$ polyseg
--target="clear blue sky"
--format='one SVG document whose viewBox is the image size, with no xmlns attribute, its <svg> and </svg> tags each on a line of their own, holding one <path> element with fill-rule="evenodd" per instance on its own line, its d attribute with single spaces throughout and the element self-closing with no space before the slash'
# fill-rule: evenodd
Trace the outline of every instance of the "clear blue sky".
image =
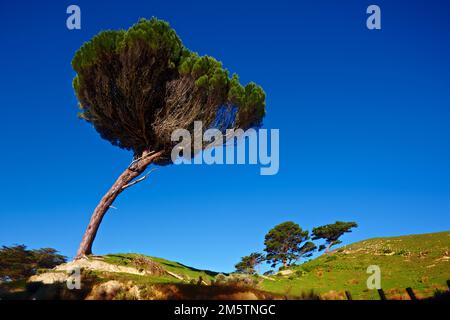
<svg viewBox="0 0 450 320">
<path fill-rule="evenodd" d="M 230 272 L 240 256 L 263 248 L 264 235 L 273 225 L 291 219 L 307 229 L 338 220 L 356 220 L 361 226 L 342 240 L 347 243 L 370 237 L 441 231 L 450 229 L 450 7 L 449 1 L 361 1 L 231 1 L 48 1 L 2 1 L 0 6 L 1 47 L 0 54 L 1 129 L 0 245 L 23 243 L 32 248 L 53 247 L 70 257 L 74 254 L 96 203 L 130 161 L 131 154 L 109 145 L 88 124 L 76 118 L 77 104 L 71 84 L 74 74 L 70 62 L 77 48 L 101 30 L 128 27 L 140 18 L 155 16 L 169 21 L 189 49 L 216 57 L 232 72 L 237 72 L 243 82 L 254 81 L 262 85 L 267 94 L 266 128 L 280 128 L 280 170 L 277 176 L 260 176 L 258 166 L 175 166 L 160 168 L 148 180 L 128 190 L 120 196 L 102 224 L 94 246 L 95 253 L 140 252 L 179 261 L 188 265 Z M 366 7 L 377 3 L 382 9 L 382 31 L 370 31 L 365 27 Z M 78 3 L 82 12 L 82 30 L 70 31 L 65 27 L 66 7 Z"/>
</svg>

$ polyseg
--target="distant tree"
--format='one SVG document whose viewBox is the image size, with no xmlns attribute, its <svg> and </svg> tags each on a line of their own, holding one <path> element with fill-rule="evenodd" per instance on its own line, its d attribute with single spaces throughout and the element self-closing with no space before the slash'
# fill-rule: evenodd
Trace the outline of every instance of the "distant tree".
<svg viewBox="0 0 450 320">
<path fill-rule="evenodd" d="M 34 250 L 27 250 L 25 245 L 10 246 L 12 247 L 4 246 L 0 249 L 0 280 L 3 281 L 25 279 L 36 273 L 37 270 L 41 268 L 52 268 L 66 261 L 66 257 L 58 254 L 56 250 L 51 248 L 46 248 Z"/>
<path fill-rule="evenodd" d="M 353 222 L 348 222 L 336 221 L 335 223 L 317 227 L 312 230 L 312 240 L 324 239 L 326 241 L 326 245 L 319 245 L 319 251 L 320 251 L 325 249 L 325 253 L 327 253 L 331 247 L 342 242 L 339 239 L 343 234 L 351 232 L 351 229 L 358 227 L 357 223 Z"/>
<path fill-rule="evenodd" d="M 299 225 L 291 221 L 287 221 L 276 226 L 269 231 L 266 235 L 264 245 L 265 243 L 266 260 L 273 267 L 280 263 L 285 267 L 296 261 L 304 254 L 311 252 L 311 244 L 305 244 L 302 248 L 301 244 L 305 241 L 309 239 L 308 232 L 307 230 L 302 230 Z M 303 252 L 301 251 L 303 247 Z"/>
<path fill-rule="evenodd" d="M 4 246 L 0 250 L 0 278 L 2 281 L 11 280 L 17 280 L 21 279 L 26 278 L 34 274 L 33 255 L 31 251 L 27 250 L 25 245 L 19 245 L 10 247 Z"/>
<path fill-rule="evenodd" d="M 63 263 L 67 260 L 65 256 L 58 254 L 58 250 L 51 248 L 42 248 L 40 249 L 32 250 L 32 252 L 34 256 L 35 264 L 36 264 L 38 268 L 44 268 L 49 269 L 53 268 L 58 265 Z"/>
<path fill-rule="evenodd" d="M 256 253 L 256 252 L 246 256 L 242 257 L 240 262 L 235 265 L 235 268 L 237 272 L 242 273 L 253 274 L 257 273 L 256 269 L 257 265 L 258 265 L 263 262 L 265 258 L 263 254 L 261 253 Z"/>
<path fill-rule="evenodd" d="M 203 128 L 216 129 L 225 134 L 226 129 L 246 129 L 260 126 L 265 113 L 265 94 L 262 88 L 253 83 L 242 86 L 237 75 L 230 76 L 220 62 L 209 56 L 200 56 L 185 47 L 176 33 L 166 22 L 153 18 L 149 20 L 141 20 L 127 30 L 101 32 L 83 45 L 76 53 L 72 61 L 73 68 L 76 72 L 73 85 L 80 107 L 79 117 L 89 122 L 102 137 L 114 145 L 133 152 L 133 160 L 100 201 L 95 209 L 77 252 L 78 258 L 92 253 L 92 245 L 101 222 L 108 209 L 123 190 L 145 179 L 149 173 L 142 175 L 150 164 L 164 165 L 171 164 L 171 151 L 177 143 L 172 141 L 171 136 L 175 129 L 186 129 L 194 137 L 194 121 L 201 121 Z M 192 147 L 181 148 L 182 157 L 193 156 L 207 146 L 196 148 L 194 144 L 194 152 L 190 152 Z M 221 139 L 214 139 L 215 146 Z"/>
</svg>

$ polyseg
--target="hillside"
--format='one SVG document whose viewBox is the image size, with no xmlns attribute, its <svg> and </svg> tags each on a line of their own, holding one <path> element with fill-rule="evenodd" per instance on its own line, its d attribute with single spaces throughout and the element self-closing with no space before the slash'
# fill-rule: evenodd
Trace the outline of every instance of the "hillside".
<svg viewBox="0 0 450 320">
<path fill-rule="evenodd" d="M 206 270 L 200 270 L 175 262 L 155 257 L 151 257 L 139 254 L 110 254 L 103 256 L 93 256 L 62 264 L 52 269 L 41 270 L 35 275 L 29 278 L 28 282 L 12 283 L 0 285 L 0 299 L 106 299 L 140 299 L 144 300 L 189 299 L 256 299 L 273 299 L 281 296 L 260 290 L 257 285 L 259 279 L 240 275 L 228 275 Z M 67 290 L 67 281 L 71 279 L 69 275 L 75 267 L 81 269 L 81 290 Z"/>
<path fill-rule="evenodd" d="M 275 281 L 264 280 L 261 287 L 265 290 L 297 296 L 302 291 L 314 290 L 319 293 L 325 293 L 335 290 L 335 294 L 330 293 L 329 297 L 343 298 L 345 289 L 350 291 L 354 299 L 379 299 L 376 290 L 367 290 L 366 281 L 369 275 L 365 272 L 369 265 L 378 265 L 381 270 L 381 285 L 388 298 L 396 299 L 407 298 L 405 287 L 412 287 L 418 297 L 425 297 L 432 296 L 436 289 L 447 290 L 446 281 L 450 279 L 450 232 L 435 233 L 395 237 L 375 238 L 366 240 L 342 247 L 303 264 L 295 268 L 295 273 L 288 277 L 274 276 Z"/>
<path fill-rule="evenodd" d="M 51 270 L 42 270 L 36 275 L 30 278 L 27 284 L 10 284 L 6 286 L 9 293 L 3 293 L 3 298 L 24 299 L 197 299 L 295 299 L 301 298 L 345 299 L 344 291 L 348 290 L 355 299 L 379 299 L 377 292 L 366 288 L 367 275 L 366 270 L 369 265 L 378 265 L 381 270 L 381 285 L 389 299 L 407 299 L 405 287 L 412 287 L 419 298 L 431 297 L 438 290 L 447 290 L 446 281 L 450 279 L 450 232 L 370 239 L 345 246 L 288 270 L 269 277 L 220 274 L 212 271 L 195 269 L 173 261 L 136 254 L 111 254 L 103 256 L 96 256 L 63 264 Z M 79 267 L 82 271 L 82 290 L 66 290 L 67 272 L 74 267 Z"/>
</svg>

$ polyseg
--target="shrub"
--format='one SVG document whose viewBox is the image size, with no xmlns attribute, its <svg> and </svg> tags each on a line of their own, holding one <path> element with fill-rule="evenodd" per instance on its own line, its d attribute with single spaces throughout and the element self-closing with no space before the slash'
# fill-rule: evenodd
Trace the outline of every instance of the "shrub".
<svg viewBox="0 0 450 320">
<path fill-rule="evenodd" d="M 140 256 L 141 257 L 134 257 L 132 261 L 133 263 L 141 272 L 145 270 L 147 272 L 153 275 L 163 275 L 166 273 L 163 267 L 158 263 L 148 258 Z"/>
<path fill-rule="evenodd" d="M 299 269 L 301 270 L 297 270 L 295 273 L 295 274 L 297 277 L 301 277 L 307 274 L 307 272 L 303 270 Z"/>
<path fill-rule="evenodd" d="M 335 255 L 330 255 L 326 257 L 325 263 L 330 262 L 338 259 L 337 258 Z"/>
<path fill-rule="evenodd" d="M 255 288 L 257 287 L 259 283 L 259 279 L 257 277 L 248 275 L 238 274 L 232 274 L 228 276 L 222 275 L 224 274 L 218 274 L 211 283 L 212 285 L 221 286 L 227 286 L 237 288 Z"/>
</svg>

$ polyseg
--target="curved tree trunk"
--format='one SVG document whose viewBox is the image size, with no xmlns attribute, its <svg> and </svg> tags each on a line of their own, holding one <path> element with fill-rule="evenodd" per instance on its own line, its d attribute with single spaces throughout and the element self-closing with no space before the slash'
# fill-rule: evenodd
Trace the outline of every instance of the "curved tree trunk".
<svg viewBox="0 0 450 320">
<path fill-rule="evenodd" d="M 76 255 L 76 259 L 83 257 L 92 253 L 92 246 L 99 227 L 102 220 L 107 211 L 119 194 L 126 188 L 134 184 L 132 181 L 144 172 L 151 163 L 162 154 L 162 151 L 155 153 L 144 151 L 139 161 L 138 159 L 121 174 L 108 191 L 102 198 L 92 214 L 90 221 L 80 244 Z"/>
</svg>

